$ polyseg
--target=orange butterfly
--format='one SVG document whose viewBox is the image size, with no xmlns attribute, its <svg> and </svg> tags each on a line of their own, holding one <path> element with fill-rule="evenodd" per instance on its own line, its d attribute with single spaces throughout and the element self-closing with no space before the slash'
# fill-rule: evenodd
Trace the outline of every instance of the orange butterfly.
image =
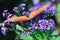
<svg viewBox="0 0 60 40">
<path fill-rule="evenodd" d="M 11 18 L 6 19 L 10 22 L 18 22 L 27 21 L 34 18 L 34 17 L 38 15 L 50 6 L 50 4 L 47 4 L 43 6 L 37 10 L 31 12 L 28 17 L 24 16 L 18 16 L 20 17 L 15 16 Z"/>
</svg>

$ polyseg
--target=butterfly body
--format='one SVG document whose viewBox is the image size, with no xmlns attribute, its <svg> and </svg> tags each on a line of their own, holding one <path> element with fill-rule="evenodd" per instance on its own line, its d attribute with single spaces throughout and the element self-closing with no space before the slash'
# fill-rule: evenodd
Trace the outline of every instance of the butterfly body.
<svg viewBox="0 0 60 40">
<path fill-rule="evenodd" d="M 27 21 L 34 18 L 35 17 L 45 10 L 51 5 L 49 4 L 47 4 L 45 5 L 40 8 L 36 10 L 31 12 L 28 17 L 24 16 L 20 16 L 18 18 L 17 16 L 7 19 L 9 22 L 16 22 Z"/>
</svg>

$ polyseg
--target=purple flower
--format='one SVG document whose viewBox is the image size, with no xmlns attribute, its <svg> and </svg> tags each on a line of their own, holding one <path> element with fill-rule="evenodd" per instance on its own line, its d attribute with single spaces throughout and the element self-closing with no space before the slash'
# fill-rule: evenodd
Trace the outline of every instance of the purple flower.
<svg viewBox="0 0 60 40">
<path fill-rule="evenodd" d="M 38 5 L 39 4 L 39 0 L 33 0 L 33 5 Z"/>
<path fill-rule="evenodd" d="M 44 12 L 41 13 L 41 14 L 37 16 L 37 19 L 45 19 L 47 16 L 48 15 Z"/>
<path fill-rule="evenodd" d="M 52 19 L 47 20 L 49 21 L 49 24 L 50 28 L 54 28 L 55 24 L 54 20 Z"/>
<path fill-rule="evenodd" d="M 6 35 L 7 28 L 6 27 L 2 27 L 1 29 L 1 33 L 4 35 Z"/>
<path fill-rule="evenodd" d="M 6 24 L 10 24 L 9 23 L 6 19 L 2 24 L 2 25 L 4 28 Z"/>
<path fill-rule="evenodd" d="M 29 11 L 33 11 L 36 10 L 41 7 L 41 5 L 37 5 L 31 8 L 29 8 Z"/>
<path fill-rule="evenodd" d="M 60 2 L 60 0 L 56 0 L 59 2 Z"/>
<path fill-rule="evenodd" d="M 25 10 L 25 7 L 22 7 L 22 10 Z"/>
<path fill-rule="evenodd" d="M 32 29 L 35 30 L 38 28 L 37 24 L 35 23 L 33 24 L 32 25 Z"/>
<path fill-rule="evenodd" d="M 56 7 L 54 6 L 50 6 L 49 8 L 44 11 L 46 15 L 48 12 L 49 16 L 52 16 L 56 14 Z"/>
<path fill-rule="evenodd" d="M 11 27 L 17 28 L 16 27 L 16 23 L 12 22 L 11 24 L 10 22 Z"/>
<path fill-rule="evenodd" d="M 22 15 L 28 16 L 29 14 L 29 12 L 23 11 Z"/>
<path fill-rule="evenodd" d="M 8 12 L 8 10 L 4 10 L 4 12 Z"/>
<path fill-rule="evenodd" d="M 2 14 L 4 18 L 5 17 L 6 18 L 10 13 L 9 14 L 8 10 L 4 10 Z"/>
<path fill-rule="evenodd" d="M 46 2 L 42 4 L 50 4 L 51 5 L 53 3 L 49 2 Z"/>
<path fill-rule="evenodd" d="M 5 13 L 2 13 L 3 17 L 5 17 Z"/>
<path fill-rule="evenodd" d="M 31 30 L 32 27 L 28 27 L 27 30 Z"/>
<path fill-rule="evenodd" d="M 51 8 L 53 12 L 54 10 L 56 13 L 56 6 L 52 6 Z"/>
<path fill-rule="evenodd" d="M 48 20 L 42 19 L 44 20 L 39 20 L 38 23 L 40 27 L 41 30 L 45 30 L 46 29 L 48 24 Z"/>
<path fill-rule="evenodd" d="M 20 4 L 19 7 L 27 6 L 26 5 L 26 4 Z"/>
<path fill-rule="evenodd" d="M 57 7 L 53 6 L 52 5 L 51 10 L 52 11 L 51 16 L 52 16 L 56 14 L 56 8 Z"/>
<path fill-rule="evenodd" d="M 2 14 L 4 18 L 4 16 L 8 13 L 8 10 L 4 10 Z"/>
<path fill-rule="evenodd" d="M 16 15 L 10 14 L 9 14 L 7 18 L 7 19 L 12 17 Z"/>
<path fill-rule="evenodd" d="M 11 18 L 12 14 L 8 15 L 7 19 L 8 18 Z"/>
<path fill-rule="evenodd" d="M 23 10 L 25 9 L 25 7 L 23 7 L 27 5 L 25 4 L 20 4 L 19 7 L 20 8 Z"/>
<path fill-rule="evenodd" d="M 18 12 L 18 7 L 14 7 L 13 10 L 14 12 Z"/>
<path fill-rule="evenodd" d="M 51 2 L 55 2 L 55 0 L 51 0 Z"/>
<path fill-rule="evenodd" d="M 6 20 L 2 23 L 8 24 L 10 23 Z"/>
<path fill-rule="evenodd" d="M 2 23 L 3 28 L 5 25 L 5 23 Z"/>
<path fill-rule="evenodd" d="M 23 35 L 28 36 L 29 34 L 29 32 L 24 32 Z"/>
<path fill-rule="evenodd" d="M 56 14 L 56 7 L 54 6 L 50 6 L 49 8 L 44 11 L 48 12 L 48 14 L 50 14 L 52 16 Z"/>
</svg>

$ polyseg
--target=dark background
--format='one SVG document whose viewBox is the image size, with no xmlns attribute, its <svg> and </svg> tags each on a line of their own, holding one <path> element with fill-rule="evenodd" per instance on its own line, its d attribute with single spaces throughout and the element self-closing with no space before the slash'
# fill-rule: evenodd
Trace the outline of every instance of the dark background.
<svg viewBox="0 0 60 40">
<path fill-rule="evenodd" d="M 20 0 L 19 1 L 17 0 L 0 0 L 0 19 L 2 19 L 2 14 L 3 10 L 8 9 L 9 11 L 10 13 L 13 8 Z"/>
<path fill-rule="evenodd" d="M 11 11 L 12 10 L 15 5 L 16 7 L 16 4 L 21 0 L 17 1 L 19 0 L 0 0 L 0 21 L 1 23 L 4 19 L 2 16 L 2 14 L 3 10 L 8 9 L 10 13 Z M 2 35 L 0 30 L 0 40 L 14 40 L 15 39 L 15 35 L 16 35 L 14 31 L 12 31 L 8 32 L 6 36 Z M 1 29 L 1 28 L 0 27 L 0 29 Z"/>
</svg>

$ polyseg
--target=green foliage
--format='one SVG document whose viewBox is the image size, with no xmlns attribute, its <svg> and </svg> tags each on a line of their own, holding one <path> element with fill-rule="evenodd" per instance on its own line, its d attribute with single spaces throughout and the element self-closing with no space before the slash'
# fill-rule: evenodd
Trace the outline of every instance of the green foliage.
<svg viewBox="0 0 60 40">
<path fill-rule="evenodd" d="M 2 25 L 2 23 L 0 23 L 0 28 Z"/>
<path fill-rule="evenodd" d="M 57 11 L 56 15 L 57 23 L 60 23 L 60 3 L 58 3 L 57 6 Z"/>
<path fill-rule="evenodd" d="M 60 13 L 60 2 L 57 6 L 57 12 Z"/>
<path fill-rule="evenodd" d="M 39 30 L 35 30 L 34 32 L 27 36 L 26 36 L 22 34 L 20 35 L 20 39 L 27 40 L 48 40 L 49 36 L 50 35 L 51 35 L 49 30 L 45 31 L 47 32 L 42 32 Z M 51 37 L 51 39 L 52 39 L 52 38 Z"/>
<path fill-rule="evenodd" d="M 17 24 L 16 27 L 17 31 L 18 30 L 24 31 L 22 27 Z"/>
<path fill-rule="evenodd" d="M 15 31 L 17 34 L 20 34 L 20 32 L 19 31 L 24 31 L 24 29 L 19 25 L 18 24 L 16 25 L 16 29 Z M 18 30 L 20 30 L 18 31 Z"/>
<path fill-rule="evenodd" d="M 33 40 L 33 37 L 29 36 L 31 35 L 26 36 L 22 34 L 21 36 L 20 34 L 20 39 L 27 40 Z"/>
<path fill-rule="evenodd" d="M 52 40 L 60 40 L 60 36 L 53 36 L 49 39 Z"/>
</svg>

